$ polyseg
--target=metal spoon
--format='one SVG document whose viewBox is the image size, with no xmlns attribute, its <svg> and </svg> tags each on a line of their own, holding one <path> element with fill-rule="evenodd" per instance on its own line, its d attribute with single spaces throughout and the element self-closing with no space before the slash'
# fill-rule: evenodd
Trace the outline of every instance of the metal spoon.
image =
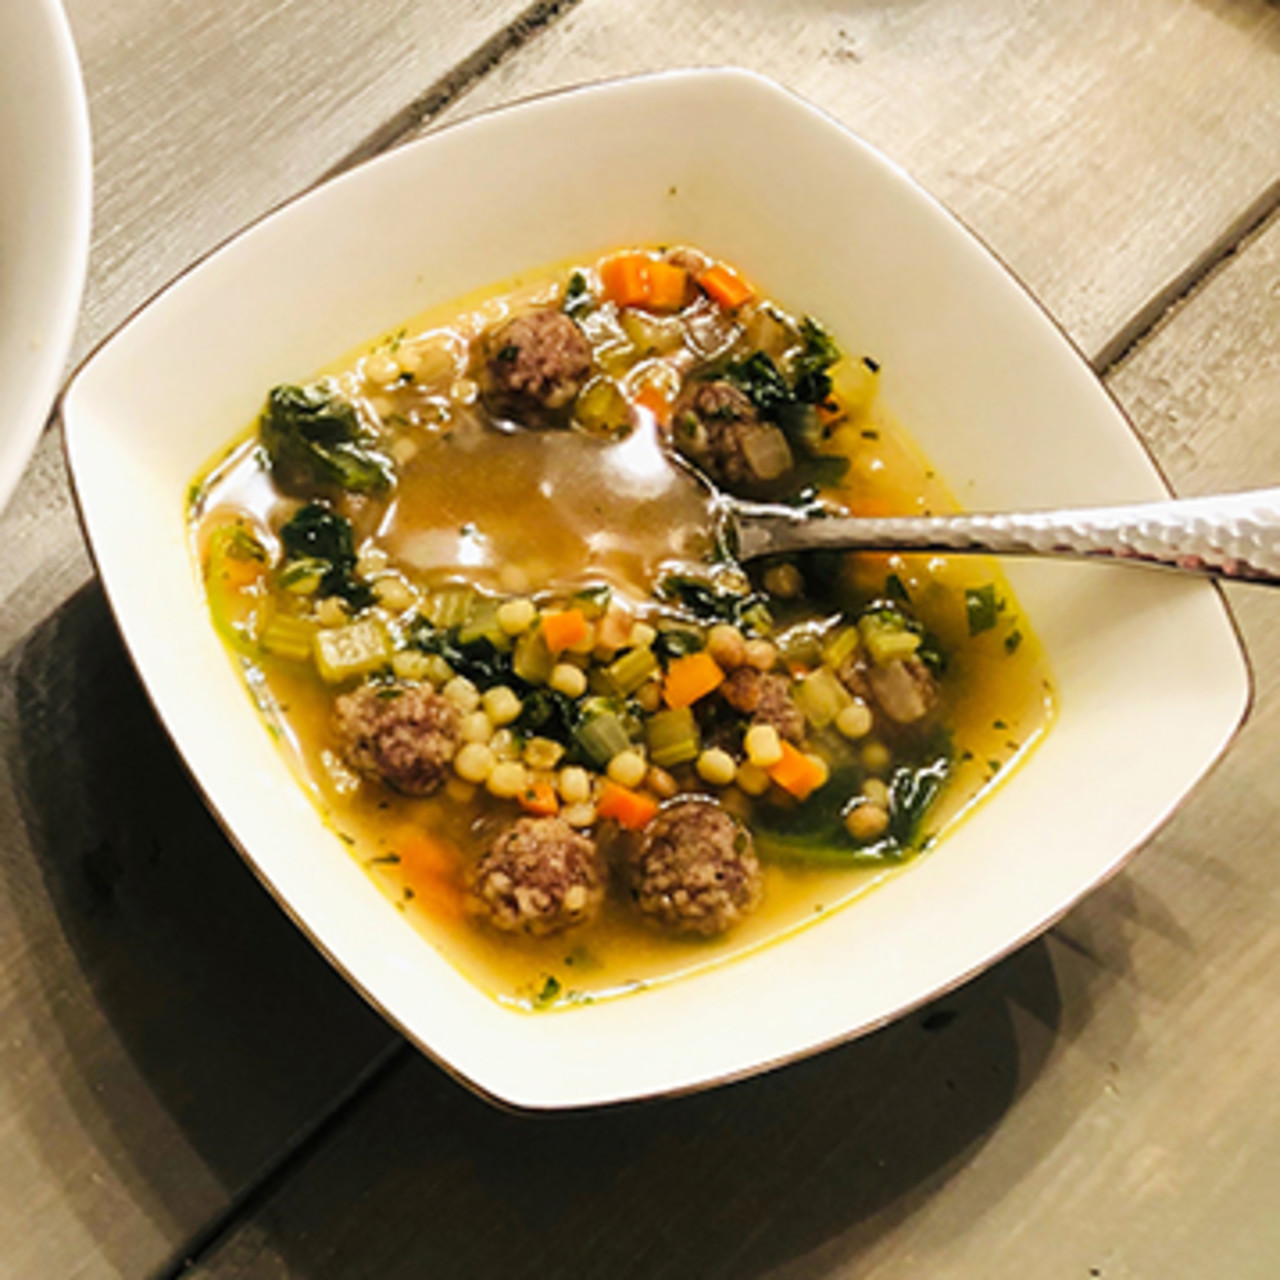
<svg viewBox="0 0 1280 1280">
<path fill-rule="evenodd" d="M 1280 586 L 1280 487 L 1247 492 L 1133 505 L 1036 512 L 888 518 L 850 516 L 833 507 L 800 509 L 741 501 L 714 491 L 711 503 L 719 537 L 743 560 L 802 551 L 874 549 L 1066 557 L 1172 569 L 1220 579 Z"/>
</svg>

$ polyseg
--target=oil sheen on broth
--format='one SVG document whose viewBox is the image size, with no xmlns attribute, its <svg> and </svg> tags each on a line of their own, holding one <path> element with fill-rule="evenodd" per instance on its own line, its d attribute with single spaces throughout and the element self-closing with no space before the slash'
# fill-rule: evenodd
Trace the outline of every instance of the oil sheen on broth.
<svg viewBox="0 0 1280 1280">
<path fill-rule="evenodd" d="M 815 556 L 741 569 L 712 543 L 705 492 L 689 465 L 723 488 L 762 501 L 833 503 L 862 514 L 954 511 L 948 489 L 878 402 L 875 360 L 842 355 L 819 322 L 782 311 L 733 269 L 694 250 L 635 250 L 533 275 L 423 315 L 300 387 L 276 388 L 252 431 L 192 485 L 189 524 L 213 619 L 317 806 L 393 903 L 468 977 L 510 1007 L 539 1010 L 589 1002 L 695 970 L 775 939 L 845 904 L 910 863 L 1037 743 L 1052 719 L 1053 693 L 1043 654 L 999 571 L 987 560 L 889 555 Z"/>
</svg>

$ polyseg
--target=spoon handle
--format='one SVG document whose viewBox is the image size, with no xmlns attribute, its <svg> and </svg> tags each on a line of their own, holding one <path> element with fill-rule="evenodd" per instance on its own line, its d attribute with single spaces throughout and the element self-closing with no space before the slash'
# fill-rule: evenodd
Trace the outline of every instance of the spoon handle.
<svg viewBox="0 0 1280 1280">
<path fill-rule="evenodd" d="M 876 549 L 1071 557 L 1164 567 L 1223 579 L 1280 585 L 1280 487 L 1247 492 L 1133 505 L 1056 511 L 919 517 L 819 517 L 781 507 L 734 503 L 730 515 L 736 527 L 738 553 L 742 559 L 810 550 Z"/>
</svg>

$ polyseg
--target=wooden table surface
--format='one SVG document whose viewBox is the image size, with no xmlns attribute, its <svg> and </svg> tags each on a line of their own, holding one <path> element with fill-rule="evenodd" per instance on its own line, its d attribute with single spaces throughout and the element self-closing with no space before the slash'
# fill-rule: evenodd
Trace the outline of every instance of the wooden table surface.
<svg viewBox="0 0 1280 1280">
<path fill-rule="evenodd" d="M 1050 931 L 930 1010 L 799 1066 L 698 1097 L 590 1116 L 518 1119 L 473 1099 L 405 1044 L 345 986 L 264 893 L 210 820 L 153 716 L 119 641 L 77 528 L 56 433 L 46 435 L 0 531 L 0 1277 L 310 1277 L 797 1277 L 1272 1280 L 1280 1271 L 1280 598 L 1259 588 L 1230 593 L 1258 677 L 1255 712 L 1226 759 L 1133 865 Z M 795 88 L 888 152 L 966 219 L 1038 293 L 1109 382 L 1180 492 L 1280 481 L 1280 10 L 1274 0 L 781 0 L 759 5 L 710 0 L 367 0 L 67 1 L 87 80 L 97 151 L 96 233 L 78 352 L 85 351 L 178 269 L 258 213 L 335 168 L 478 109 L 562 84 L 667 66 L 732 63 L 756 68 Z"/>
</svg>

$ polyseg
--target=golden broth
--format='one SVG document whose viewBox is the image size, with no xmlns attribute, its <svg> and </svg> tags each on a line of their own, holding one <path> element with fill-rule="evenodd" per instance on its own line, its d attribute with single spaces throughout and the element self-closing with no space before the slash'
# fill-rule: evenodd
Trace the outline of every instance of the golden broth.
<svg viewBox="0 0 1280 1280">
<path fill-rule="evenodd" d="M 636 604 L 649 598 L 660 565 L 702 557 L 708 549 L 705 498 L 696 484 L 666 460 L 647 414 L 624 440 L 593 439 L 576 432 L 500 433 L 470 417 L 465 343 L 509 310 L 513 286 L 432 311 L 327 371 L 345 396 L 382 422 L 400 420 L 396 495 L 388 505 L 352 511 L 358 535 L 375 539 L 392 566 L 420 585 L 463 577 L 492 589 L 523 590 L 604 581 Z M 727 935 L 709 940 L 665 935 L 643 921 L 614 885 L 599 919 L 549 939 L 515 937 L 463 920 L 456 891 L 468 863 L 512 815 L 512 806 L 454 778 L 438 795 L 416 800 L 352 778 L 335 758 L 331 726 L 333 691 L 306 665 L 258 653 L 251 664 L 251 688 L 323 814 L 384 892 L 458 969 L 500 1001 L 519 1008 L 541 1008 L 596 999 L 689 973 L 777 939 L 864 893 L 903 864 L 856 867 L 787 862 L 764 862 L 764 906 Z M 953 734 L 954 760 L 945 788 L 930 810 L 926 826 L 931 844 L 1041 738 L 1052 717 L 1053 695 L 1044 655 L 998 569 L 989 561 L 964 557 L 865 555 L 847 561 L 848 576 L 871 597 L 893 573 L 948 656 L 942 719 Z M 836 428 L 831 442 L 852 460 L 845 489 L 830 494 L 858 513 L 939 512 L 956 508 L 946 487 L 895 422 L 873 403 Z M 202 478 L 190 513 L 193 535 L 221 511 L 238 510 L 269 526 L 278 497 L 248 440 Z M 408 388 L 376 392 L 367 376 L 381 354 L 416 342 L 430 372 Z M 995 624 L 972 636 L 965 593 L 978 589 L 999 603 Z M 418 854 L 416 833 L 425 829 L 458 852 L 451 866 Z M 553 287 L 541 278 L 515 292 L 521 300 L 553 297 Z M 848 403 L 860 396 L 856 368 L 835 379 Z M 632 382 L 662 370 L 631 369 Z"/>
</svg>

